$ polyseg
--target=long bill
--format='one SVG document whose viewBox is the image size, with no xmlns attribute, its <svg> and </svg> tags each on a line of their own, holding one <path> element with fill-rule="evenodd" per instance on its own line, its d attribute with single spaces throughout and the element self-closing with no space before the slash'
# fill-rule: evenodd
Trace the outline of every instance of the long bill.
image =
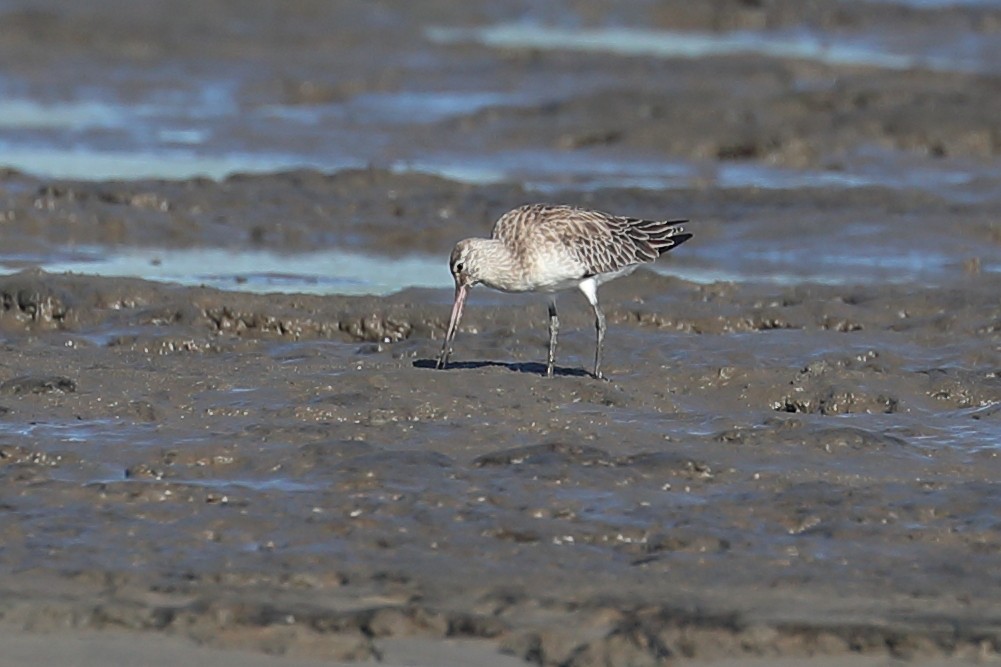
<svg viewBox="0 0 1001 667">
<path fill-rule="evenodd" d="M 457 282 L 455 292 L 454 302 L 448 327 L 440 355 L 436 366 L 439 370 L 445 368 L 452 350 L 452 345 L 462 314 L 465 299 L 469 288 L 468 286 Z"/>
</svg>

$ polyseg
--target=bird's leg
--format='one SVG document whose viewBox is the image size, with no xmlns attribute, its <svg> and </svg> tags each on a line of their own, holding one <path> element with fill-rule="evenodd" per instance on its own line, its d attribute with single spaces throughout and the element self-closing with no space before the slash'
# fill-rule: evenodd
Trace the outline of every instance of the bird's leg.
<svg viewBox="0 0 1001 667">
<path fill-rule="evenodd" d="M 549 303 L 549 341 L 547 371 L 547 376 L 552 377 L 554 373 L 555 357 L 559 327 L 559 322 L 557 314 L 555 298 Z"/>
<path fill-rule="evenodd" d="M 605 317 L 596 300 L 592 305 L 595 313 L 596 321 L 595 320 L 597 338 L 596 343 L 594 370 L 594 374 L 595 378 L 604 379 L 600 369 L 604 335 L 606 330 Z"/>
<path fill-rule="evenodd" d="M 599 379 L 604 379 L 600 369 L 601 365 L 602 347 L 606 328 L 605 321 L 605 317 L 598 303 L 597 290 L 597 283 L 592 279 L 586 279 L 579 284 L 579 288 L 592 306 L 595 314 L 595 323 L 597 339 L 596 344 L 594 370 L 594 376 Z"/>
</svg>

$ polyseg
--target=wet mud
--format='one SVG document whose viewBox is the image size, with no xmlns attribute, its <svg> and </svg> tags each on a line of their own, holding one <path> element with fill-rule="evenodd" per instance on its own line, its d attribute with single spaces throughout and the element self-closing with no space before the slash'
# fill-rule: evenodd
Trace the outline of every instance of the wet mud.
<svg viewBox="0 0 1001 667">
<path fill-rule="evenodd" d="M 0 615 L 4 629 L 157 631 L 211 646 L 323 659 L 378 660 L 388 639 L 478 639 L 529 663 L 580 667 L 748 657 L 873 656 L 908 659 L 992 659 L 1001 651 L 1001 420 L 1001 220 L 998 216 L 1001 85 L 989 63 L 1001 13 L 989 4 L 926 9 L 871 2 L 561 3 L 586 28 L 624 22 L 656 30 L 895 31 L 904 45 L 966 34 L 984 58 L 897 69 L 764 54 L 669 59 L 487 44 L 463 37 L 436 43 L 430 30 L 548 19 L 547 10 L 517 3 L 298 3 L 279 11 L 270 3 L 133 3 L 107 0 L 85 16 L 47 3 L 0 3 L 0 52 L 17 86 L 41 96 L 113 70 L 119 102 L 214 76 L 233 79 L 235 106 L 210 147 L 282 146 L 349 157 L 350 168 L 299 168 L 205 178 L 78 179 L 37 176 L 12 167 L 0 173 L 0 253 L 11 272 L 0 277 Z M 556 378 L 545 378 L 546 301 L 473 289 L 448 370 L 435 370 L 452 290 L 407 288 L 387 296 L 261 294 L 38 270 L 50 258 L 88 250 L 217 248 L 285 254 L 292 274 L 298 254 L 323 248 L 371 253 L 386 265 L 414 254 L 445 259 L 456 239 L 487 232 L 501 212 L 540 199 L 647 217 L 688 218 L 695 237 L 656 266 L 604 286 L 606 383 L 589 376 L 594 324 L 583 296 L 561 295 Z M 316 117 L 285 134 L 261 132 L 259 107 L 322 109 L 415 86 L 465 89 L 484 80 L 516 98 L 406 123 Z M 115 143 L 114 131 L 102 126 L 70 131 L 72 140 Z M 471 150 L 483 165 L 505 164 L 499 177 L 468 170 Z M 360 126 L 378 148 L 366 153 L 352 143 Z"/>
<path fill-rule="evenodd" d="M 270 652 L 358 659 L 377 657 L 379 637 L 487 637 L 504 650 L 543 664 L 603 664 L 626 659 L 877 651 L 896 655 L 974 655 L 998 643 L 995 563 L 1001 546 L 996 519 L 1001 351 L 998 346 L 998 277 L 976 276 L 952 288 L 704 286 L 645 273 L 607 287 L 609 383 L 582 372 L 593 348 L 585 302 L 568 304 L 556 378 L 544 378 L 545 310 L 541 303 L 470 306 L 449 370 L 432 368 L 448 312 L 440 294 L 410 291 L 382 299 L 239 294 L 114 279 L 23 273 L 0 280 L 4 307 L 0 431 L 4 511 L 19 520 L 4 523 L 4 619 L 39 631 L 71 625 L 164 630 L 218 646 L 252 646 Z"/>
</svg>

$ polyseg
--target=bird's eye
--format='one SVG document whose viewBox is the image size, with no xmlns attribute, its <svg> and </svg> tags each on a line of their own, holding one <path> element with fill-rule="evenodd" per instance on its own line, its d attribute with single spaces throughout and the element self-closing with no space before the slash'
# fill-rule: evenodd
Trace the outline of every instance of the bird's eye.
<svg viewBox="0 0 1001 667">
<path fill-rule="evenodd" d="M 463 263 L 461 262 L 460 262 L 456 264 L 454 269 L 456 273 L 460 273 L 463 271 L 464 267 Z"/>
</svg>

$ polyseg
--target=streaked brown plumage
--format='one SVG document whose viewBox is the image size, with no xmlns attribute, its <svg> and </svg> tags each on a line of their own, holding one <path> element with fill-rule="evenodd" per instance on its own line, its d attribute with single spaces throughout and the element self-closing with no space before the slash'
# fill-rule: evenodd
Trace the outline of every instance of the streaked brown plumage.
<svg viewBox="0 0 1001 667">
<path fill-rule="evenodd" d="M 562 205 L 530 204 L 509 211 L 498 220 L 489 239 L 475 238 L 458 241 L 450 256 L 450 267 L 456 286 L 455 299 L 448 328 L 437 366 L 446 367 L 468 289 L 480 283 L 497 290 L 509 292 L 555 292 L 578 286 L 594 308 L 597 335 L 594 375 L 601 378 L 601 354 L 606 322 L 597 301 L 597 286 L 631 272 L 691 238 L 679 224 L 687 221 L 647 221 Z M 558 324 L 554 295 L 549 306 L 550 334 L 547 374 L 553 375 Z"/>
</svg>

